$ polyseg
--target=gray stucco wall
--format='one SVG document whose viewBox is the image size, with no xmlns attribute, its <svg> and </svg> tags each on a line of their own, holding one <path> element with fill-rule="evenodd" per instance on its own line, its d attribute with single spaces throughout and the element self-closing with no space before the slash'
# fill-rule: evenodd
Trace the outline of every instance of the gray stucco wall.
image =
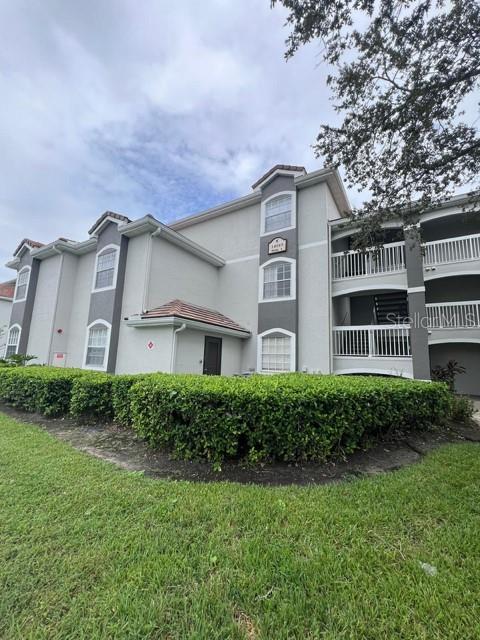
<svg viewBox="0 0 480 640">
<path fill-rule="evenodd" d="M 38 260 L 34 260 L 31 255 L 29 250 L 24 250 L 21 256 L 18 268 L 18 273 L 24 266 L 30 266 L 31 268 L 28 287 L 26 300 L 19 302 L 13 302 L 9 327 L 17 323 L 21 328 L 21 333 L 17 352 L 21 354 L 27 353 L 28 342 L 33 308 L 35 299 L 38 276 L 40 264 Z"/>
<path fill-rule="evenodd" d="M 297 336 L 298 316 L 297 297 L 293 300 L 263 301 L 258 303 L 258 330 L 259 334 L 275 328 L 288 330 Z M 259 239 L 259 263 L 260 267 L 271 259 L 289 258 L 294 260 L 296 265 L 298 257 L 297 227 L 291 229 L 274 231 L 265 235 L 261 235 Z M 296 207 L 296 188 L 293 177 L 277 176 L 262 190 L 262 203 L 279 193 L 287 191 L 294 195 L 295 201 L 292 205 Z M 269 255 L 268 250 L 268 245 L 272 239 L 278 237 L 288 240 L 286 252 Z M 295 292 L 297 288 L 297 273 L 295 268 L 295 276 L 292 272 L 292 278 L 295 277 Z M 299 212 L 295 210 L 296 218 Z M 263 286 L 260 282 L 258 286 Z"/>
<path fill-rule="evenodd" d="M 407 271 L 409 313 L 411 320 L 411 345 L 413 364 L 413 373 L 415 378 L 425 380 L 430 379 L 430 362 L 428 344 L 428 332 L 426 319 L 425 290 L 423 275 L 423 257 L 419 237 L 416 229 L 405 230 L 405 259 Z"/>
<path fill-rule="evenodd" d="M 460 393 L 480 396 L 480 344 L 458 343 L 447 344 L 431 345 L 430 350 L 432 368 L 437 365 L 445 366 L 449 360 L 456 360 L 458 363 L 466 368 L 466 373 L 456 377 L 456 390 Z"/>
<path fill-rule="evenodd" d="M 431 280 L 426 282 L 426 302 L 431 303 L 469 301 L 480 300 L 480 276 L 476 275 L 471 275 L 467 276 L 460 276 L 448 278 L 442 278 Z"/>
<path fill-rule="evenodd" d="M 117 223 L 109 222 L 100 232 L 98 237 L 97 254 L 108 245 L 114 245 L 119 247 L 117 274 L 115 288 L 103 291 L 92 291 L 88 317 L 88 325 L 97 320 L 104 320 L 111 324 L 110 345 L 106 370 L 111 373 L 115 371 L 118 347 L 120 319 L 128 248 L 128 238 L 119 234 Z M 92 288 L 93 286 L 93 273 L 92 275 Z"/>
</svg>

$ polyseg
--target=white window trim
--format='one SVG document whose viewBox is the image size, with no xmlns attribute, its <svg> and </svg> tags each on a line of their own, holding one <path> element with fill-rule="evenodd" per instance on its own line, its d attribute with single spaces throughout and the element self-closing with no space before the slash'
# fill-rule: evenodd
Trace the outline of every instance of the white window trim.
<svg viewBox="0 0 480 640">
<path fill-rule="evenodd" d="M 19 331 L 18 340 L 16 347 L 15 354 L 18 354 L 18 351 L 21 338 L 22 328 L 22 327 L 17 323 L 9 327 L 7 335 L 7 338 L 5 346 L 5 351 L 4 355 L 6 356 L 7 351 L 8 347 L 13 345 L 9 345 L 10 335 L 12 330 L 16 328 L 18 328 Z"/>
<path fill-rule="evenodd" d="M 111 324 L 103 319 L 96 319 L 87 326 L 84 351 L 83 366 L 84 369 L 94 370 L 101 371 L 106 371 L 108 364 L 109 352 L 110 348 L 111 330 Z M 101 366 L 91 365 L 87 365 L 86 361 L 87 357 L 88 345 L 90 329 L 97 325 L 104 325 L 107 329 L 107 343 L 105 349 L 105 353 L 104 364 Z"/>
<path fill-rule="evenodd" d="M 296 205 L 297 195 L 296 190 L 289 190 L 276 193 L 261 202 L 261 230 L 260 237 L 269 236 L 273 236 L 296 227 Z M 283 195 L 289 195 L 292 197 L 291 224 L 290 226 L 285 227 L 271 231 L 265 231 L 266 206 L 268 202 Z"/>
<path fill-rule="evenodd" d="M 110 244 L 103 247 L 96 255 L 94 270 L 93 275 L 92 289 L 92 293 L 111 290 L 115 289 L 117 280 L 119 258 L 120 250 L 120 246 L 115 244 Z M 112 285 L 107 287 L 95 288 L 97 273 L 98 261 L 101 254 L 108 249 L 115 249 L 115 255 L 114 272 Z"/>
<path fill-rule="evenodd" d="M 18 271 L 13 302 L 14 303 L 18 302 L 22 302 L 26 300 L 28 293 L 31 276 L 31 267 L 29 266 L 25 266 Z M 25 271 L 28 271 L 29 275 L 28 274 L 28 279 L 26 284 L 25 295 L 23 298 L 17 298 L 18 280 L 20 274 Z"/>
<path fill-rule="evenodd" d="M 259 294 L 258 303 L 268 303 L 291 300 L 296 300 L 296 260 L 291 258 L 283 257 L 276 258 L 273 258 L 259 266 Z M 277 262 L 287 262 L 291 264 L 291 279 L 290 294 L 289 296 L 285 296 L 273 298 L 264 298 L 264 269 Z"/>
<path fill-rule="evenodd" d="M 296 334 L 285 329 L 281 328 L 272 328 L 274 329 L 267 330 L 257 335 L 257 372 L 266 375 L 273 375 L 285 372 L 275 372 L 262 370 L 262 339 L 271 334 L 277 333 L 282 334 L 291 338 L 290 349 L 290 372 L 296 372 Z"/>
</svg>

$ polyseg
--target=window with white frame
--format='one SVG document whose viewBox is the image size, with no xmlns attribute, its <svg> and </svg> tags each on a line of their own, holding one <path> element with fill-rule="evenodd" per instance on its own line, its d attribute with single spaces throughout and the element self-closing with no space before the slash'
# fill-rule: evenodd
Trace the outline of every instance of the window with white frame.
<svg viewBox="0 0 480 640">
<path fill-rule="evenodd" d="M 15 293 L 15 301 L 22 301 L 26 299 L 27 291 L 29 282 L 30 274 L 30 267 L 25 267 L 19 271 L 17 278 Z"/>
<path fill-rule="evenodd" d="M 290 262 L 279 261 L 267 266 L 263 270 L 263 299 L 269 299 L 282 298 L 291 296 L 291 290 L 292 270 Z"/>
<path fill-rule="evenodd" d="M 5 357 L 8 357 L 17 353 L 19 344 L 20 334 L 20 326 L 12 326 L 9 331 L 7 341 L 6 349 L 5 353 Z"/>
<path fill-rule="evenodd" d="M 292 337 L 278 333 L 273 335 L 266 335 L 261 338 L 261 371 L 266 372 L 287 372 L 292 370 Z"/>
<path fill-rule="evenodd" d="M 98 290 L 102 289 L 111 288 L 114 286 L 115 276 L 117 261 L 117 255 L 118 249 L 114 247 L 107 247 L 97 255 L 95 281 L 94 286 L 94 290 Z"/>
<path fill-rule="evenodd" d="M 89 327 L 88 332 L 87 345 L 85 363 L 86 367 L 106 368 L 106 358 L 108 349 L 109 333 L 109 327 L 103 324 L 98 323 Z"/>
<path fill-rule="evenodd" d="M 283 194 L 269 200 L 265 204 L 264 232 L 267 233 L 272 232 L 292 226 L 292 194 Z"/>
</svg>

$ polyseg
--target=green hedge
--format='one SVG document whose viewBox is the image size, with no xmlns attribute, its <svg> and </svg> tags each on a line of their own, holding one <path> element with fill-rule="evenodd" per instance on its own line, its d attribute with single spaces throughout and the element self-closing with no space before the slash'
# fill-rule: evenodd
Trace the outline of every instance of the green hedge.
<svg viewBox="0 0 480 640">
<path fill-rule="evenodd" d="M 178 457 L 186 459 L 206 459 L 214 462 L 247 456 L 252 460 L 275 459 L 284 461 L 323 460 L 338 451 L 352 452 L 367 435 L 377 435 L 395 429 L 426 428 L 450 415 L 451 395 L 444 384 L 387 378 L 320 376 L 294 374 L 277 376 L 253 376 L 247 379 L 192 376 L 149 376 L 132 386 L 130 392 L 133 425 L 137 432 L 153 445 L 170 448 Z"/>
<path fill-rule="evenodd" d="M 112 382 L 114 375 L 98 372 L 85 372 L 84 375 L 78 377 L 73 381 L 71 393 L 70 410 L 71 415 L 82 420 L 97 420 L 103 422 L 107 422 L 111 420 L 113 416 L 112 389 Z"/>
<path fill-rule="evenodd" d="M 135 375 L 117 375 L 112 377 L 111 391 L 112 393 L 112 410 L 114 422 L 123 426 L 130 426 L 132 422 L 131 405 L 129 392 L 132 385 L 144 379 L 149 374 L 139 374 Z"/>
<path fill-rule="evenodd" d="M 31 412 L 37 412 L 49 416 L 65 415 L 69 412 L 72 386 L 76 379 L 84 375 L 83 370 L 29 366 L 23 367 L 0 368 L 0 401 L 23 410 Z"/>
<path fill-rule="evenodd" d="M 452 396 L 445 384 L 387 378 L 326 376 L 298 374 L 236 378 L 159 374 L 127 375 L 114 376 L 99 372 L 30 366 L 0 369 L 0 401 L 22 409 L 50 416 L 70 414 L 82 420 L 113 421 L 126 426 L 130 425 L 153 446 L 168 448 L 178 457 L 185 459 L 202 459 L 218 462 L 225 459 L 246 457 L 251 460 L 274 459 L 285 461 L 322 460 L 337 452 L 352 452 L 366 436 L 376 436 L 395 429 L 425 428 L 452 415 Z"/>
</svg>

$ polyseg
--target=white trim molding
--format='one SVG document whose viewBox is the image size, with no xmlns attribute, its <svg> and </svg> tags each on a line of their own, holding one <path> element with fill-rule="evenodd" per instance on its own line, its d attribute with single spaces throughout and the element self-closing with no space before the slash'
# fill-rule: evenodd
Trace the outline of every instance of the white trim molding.
<svg viewBox="0 0 480 640">
<path fill-rule="evenodd" d="M 94 293 L 112 290 L 116 288 L 120 250 L 120 246 L 116 244 L 108 244 L 100 249 L 96 254 L 93 277 L 92 288 L 91 292 Z M 115 251 L 114 272 L 113 276 L 112 285 L 97 288 L 95 287 L 97 275 L 98 264 L 99 258 L 103 253 L 110 249 L 114 249 Z"/>
<path fill-rule="evenodd" d="M 287 190 L 285 191 L 278 192 L 267 198 L 261 202 L 261 216 L 260 237 L 274 235 L 296 228 L 296 209 L 297 205 L 296 190 Z M 265 231 L 266 206 L 270 201 L 286 195 L 291 195 L 291 216 L 290 225 L 285 227 L 269 231 Z"/>
<path fill-rule="evenodd" d="M 425 290 L 425 286 L 419 286 L 415 287 L 412 287 L 407 289 L 407 292 L 408 294 L 413 293 L 424 293 L 426 289 Z"/>
<path fill-rule="evenodd" d="M 31 266 L 24 266 L 18 271 L 14 294 L 13 303 L 25 301 L 27 297 L 28 293 L 31 276 Z M 28 278 L 26 283 L 25 294 L 23 298 L 17 298 L 17 294 L 18 290 L 20 273 L 28 271 Z M 19 285 L 22 286 L 24 285 Z"/>
<path fill-rule="evenodd" d="M 263 338 L 270 336 L 272 334 L 279 334 L 285 337 L 290 337 L 290 365 L 289 372 L 296 372 L 296 334 L 288 330 L 281 328 L 272 328 L 257 335 L 257 372 L 259 373 L 272 375 L 276 373 L 285 373 L 285 371 L 277 371 L 279 372 L 262 370 L 262 350 Z"/>
<path fill-rule="evenodd" d="M 296 299 L 296 260 L 291 258 L 283 257 L 277 257 L 271 259 L 259 266 L 259 279 L 258 302 L 261 303 L 266 303 L 286 301 Z M 291 265 L 290 286 L 290 295 L 280 297 L 264 298 L 264 269 L 275 263 L 288 263 Z"/>
<path fill-rule="evenodd" d="M 17 322 L 9 327 L 7 334 L 7 338 L 5 346 L 5 358 L 7 355 L 8 347 L 13 345 L 9 343 L 10 339 L 10 335 L 13 329 L 18 329 L 18 338 L 17 342 L 15 346 L 15 354 L 19 353 L 18 352 L 21 337 L 22 329 L 22 328 Z"/>
<path fill-rule="evenodd" d="M 324 239 L 326 240 L 322 240 L 314 242 L 306 243 L 298 246 L 298 249 L 301 250 L 317 247 L 326 245 L 328 244 L 328 240 Z"/>
<path fill-rule="evenodd" d="M 109 352 L 110 348 L 111 332 L 111 325 L 109 322 L 102 319 L 96 319 L 87 326 L 86 330 L 85 345 L 84 349 L 83 366 L 84 369 L 94 370 L 101 371 L 106 371 L 108 364 Z M 90 365 L 86 364 L 88 346 L 90 330 L 96 325 L 104 325 L 107 329 L 107 340 L 105 348 L 104 361 L 102 366 Z"/>
</svg>

